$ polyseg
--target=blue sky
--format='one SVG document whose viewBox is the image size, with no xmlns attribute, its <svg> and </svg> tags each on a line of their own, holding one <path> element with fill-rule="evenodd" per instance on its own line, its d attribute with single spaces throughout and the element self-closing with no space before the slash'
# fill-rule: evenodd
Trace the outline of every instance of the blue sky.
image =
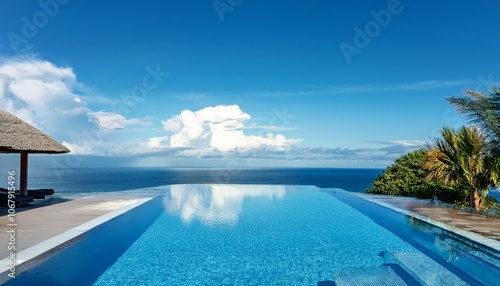
<svg viewBox="0 0 500 286">
<path fill-rule="evenodd" d="M 72 158 L 57 156 L 63 165 L 206 167 L 234 166 L 249 167 L 275 166 L 346 167 L 385 167 L 400 155 L 420 147 L 443 126 L 459 126 L 465 122 L 446 101 L 447 97 L 460 94 L 464 88 L 486 90 L 493 84 L 498 85 L 500 74 L 500 44 L 498 40 L 500 1 L 258 1 L 238 0 L 194 1 L 91 1 L 65 0 L 16 1 L 0 0 L 0 107 L 18 115 L 72 149 Z"/>
</svg>

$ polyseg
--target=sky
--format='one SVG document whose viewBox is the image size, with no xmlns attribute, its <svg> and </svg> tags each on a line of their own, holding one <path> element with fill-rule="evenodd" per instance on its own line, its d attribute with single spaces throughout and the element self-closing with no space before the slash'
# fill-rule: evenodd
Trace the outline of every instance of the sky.
<svg viewBox="0 0 500 286">
<path fill-rule="evenodd" d="M 65 145 L 72 151 L 70 155 L 38 156 L 29 163 L 67 167 L 117 166 L 138 167 L 329 167 L 383 168 L 405 153 L 423 147 L 426 142 L 436 137 L 443 126 L 459 127 L 467 122 L 447 103 L 446 98 L 463 94 L 463 89 L 486 90 L 500 82 L 500 23 L 498 19 L 500 1 L 419 1 L 415 0 L 363 1 L 306 1 L 248 0 L 160 1 L 0 0 L 0 107 L 18 116 Z M 19 159 L 10 155 L 1 157 L 0 164 L 12 164 Z"/>
</svg>

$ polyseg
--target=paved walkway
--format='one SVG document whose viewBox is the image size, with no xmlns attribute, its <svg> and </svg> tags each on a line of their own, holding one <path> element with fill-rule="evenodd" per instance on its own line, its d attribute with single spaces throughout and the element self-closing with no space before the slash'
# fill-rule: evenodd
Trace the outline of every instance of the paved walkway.
<svg viewBox="0 0 500 286">
<path fill-rule="evenodd" d="M 365 197 L 378 201 L 431 218 L 438 221 L 446 223 L 455 227 L 475 233 L 495 240 L 500 241 L 500 219 L 483 215 L 468 212 L 458 209 L 434 204 L 428 201 L 410 198 L 376 195 L 362 195 Z"/>
<path fill-rule="evenodd" d="M 36 201 L 27 207 L 16 208 L 15 218 L 16 228 L 16 252 L 19 252 L 44 241 L 101 216 L 126 206 L 131 205 L 144 198 L 151 198 L 160 194 L 159 192 L 145 191 L 141 192 L 133 191 L 113 193 L 102 193 L 94 195 L 79 196 L 71 195 L 69 197 L 59 196 L 49 199 Z M 9 223 L 8 209 L 4 207 L 0 207 L 0 244 L 0 259 L 7 257 L 10 252 L 7 247 L 8 237 Z"/>
</svg>

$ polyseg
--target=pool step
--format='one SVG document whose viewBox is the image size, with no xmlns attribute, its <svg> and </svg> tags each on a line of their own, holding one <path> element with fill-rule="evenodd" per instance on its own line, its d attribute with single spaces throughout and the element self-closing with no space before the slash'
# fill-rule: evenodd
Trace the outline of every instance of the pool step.
<svg viewBox="0 0 500 286">
<path fill-rule="evenodd" d="M 396 286 L 403 285 L 405 286 L 408 285 L 393 269 L 387 266 L 375 266 L 373 267 L 367 267 L 349 268 L 343 270 L 335 276 L 335 284 L 330 284 L 338 286 L 344 285 L 348 286 L 357 285 L 363 286 L 382 285 L 392 285 Z M 318 284 L 318 286 L 322 284 Z"/>
<path fill-rule="evenodd" d="M 458 286 L 463 285 L 469 285 L 457 276 L 445 268 L 441 265 L 425 255 L 419 252 L 400 252 L 384 251 L 380 254 L 384 259 L 385 263 L 390 264 L 397 264 L 422 285 Z"/>
</svg>

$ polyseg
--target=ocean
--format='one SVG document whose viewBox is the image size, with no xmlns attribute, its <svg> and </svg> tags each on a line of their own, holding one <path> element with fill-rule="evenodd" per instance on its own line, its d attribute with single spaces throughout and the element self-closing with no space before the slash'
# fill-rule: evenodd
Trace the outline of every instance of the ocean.
<svg viewBox="0 0 500 286">
<path fill-rule="evenodd" d="M 29 189 L 42 188 L 51 188 L 60 193 L 86 193 L 119 191 L 173 184 L 269 184 L 292 185 L 312 185 L 324 188 L 339 188 L 354 192 L 363 192 L 383 170 L 379 169 L 349 169 L 327 168 L 293 168 L 271 169 L 184 169 L 158 168 L 98 168 L 92 169 L 77 168 L 56 170 L 50 169 L 29 169 Z M 0 185 L 7 185 L 7 170 L 4 171 L 5 182 Z"/>
</svg>

